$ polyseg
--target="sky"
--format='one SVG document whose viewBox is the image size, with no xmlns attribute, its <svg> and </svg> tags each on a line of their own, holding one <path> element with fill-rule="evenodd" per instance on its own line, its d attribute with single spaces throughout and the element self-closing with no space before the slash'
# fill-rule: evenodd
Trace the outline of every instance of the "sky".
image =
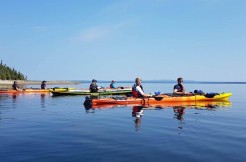
<svg viewBox="0 0 246 162">
<path fill-rule="evenodd" d="M 94 78 L 98 80 L 134 80 L 137 76 L 145 80 L 159 80 L 163 79 L 172 80 L 182 77 L 186 80 L 207 81 L 246 81 L 245 69 L 246 51 L 246 0 L 240 0 L 51 0 L 0 0 L 0 58 L 5 64 L 18 70 L 27 76 L 28 80 L 90 80 Z"/>
</svg>

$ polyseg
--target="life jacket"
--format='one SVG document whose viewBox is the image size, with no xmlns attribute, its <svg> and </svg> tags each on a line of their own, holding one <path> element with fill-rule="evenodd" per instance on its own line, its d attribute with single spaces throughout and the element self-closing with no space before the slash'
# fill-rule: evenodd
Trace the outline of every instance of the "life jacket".
<svg viewBox="0 0 246 162">
<path fill-rule="evenodd" d="M 13 90 L 17 90 L 19 87 L 17 84 L 13 84 L 12 86 Z"/>
<path fill-rule="evenodd" d="M 98 92 L 98 86 L 97 85 L 92 83 L 91 85 L 90 83 L 90 89 L 89 87 L 90 91 L 91 92 Z"/>
<path fill-rule="evenodd" d="M 41 85 L 41 89 L 45 89 L 46 87 L 46 86 L 43 82 Z"/>
<path fill-rule="evenodd" d="M 133 96 L 138 98 L 143 97 L 136 89 L 137 86 L 134 84 L 132 87 L 132 92 Z M 140 88 L 143 90 L 142 84 L 141 86 L 140 84 Z"/>
<path fill-rule="evenodd" d="M 181 92 L 185 91 L 185 90 L 182 84 L 178 84 L 174 86 L 174 89 L 177 89 L 177 92 Z"/>
<path fill-rule="evenodd" d="M 113 83 L 111 83 L 110 86 L 110 88 L 115 88 L 113 85 Z"/>
</svg>

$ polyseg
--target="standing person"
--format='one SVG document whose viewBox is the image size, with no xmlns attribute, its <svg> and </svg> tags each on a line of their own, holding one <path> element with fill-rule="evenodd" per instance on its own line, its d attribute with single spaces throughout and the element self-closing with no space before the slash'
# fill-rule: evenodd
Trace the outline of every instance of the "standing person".
<svg viewBox="0 0 246 162">
<path fill-rule="evenodd" d="M 175 85 L 173 89 L 173 94 L 183 95 L 186 94 L 191 94 L 193 93 L 186 92 L 185 89 L 183 82 L 183 78 L 179 77 L 177 80 L 178 84 Z"/>
<path fill-rule="evenodd" d="M 48 81 L 42 81 L 41 85 L 41 89 L 46 89 L 46 82 Z"/>
<path fill-rule="evenodd" d="M 98 92 L 99 88 L 97 84 L 97 80 L 93 79 L 91 84 L 90 85 L 89 89 L 91 93 L 92 92 Z"/>
<path fill-rule="evenodd" d="M 15 80 L 12 86 L 12 89 L 15 90 L 19 91 L 20 90 L 21 90 L 19 87 L 17 80 L 16 82 Z"/>
<path fill-rule="evenodd" d="M 110 88 L 115 89 L 117 89 L 116 85 L 115 87 L 115 82 L 116 81 L 112 80 L 110 86 Z"/>
<path fill-rule="evenodd" d="M 151 95 L 147 94 L 144 93 L 143 86 L 141 84 L 141 80 L 142 82 L 141 77 L 140 79 L 139 77 L 135 79 L 135 83 L 132 88 L 132 93 L 134 97 L 151 97 Z"/>
</svg>

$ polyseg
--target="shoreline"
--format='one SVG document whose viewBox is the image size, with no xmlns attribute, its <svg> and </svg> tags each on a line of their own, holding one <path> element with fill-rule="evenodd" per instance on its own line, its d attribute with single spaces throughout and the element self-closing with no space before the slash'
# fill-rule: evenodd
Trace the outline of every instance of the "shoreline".
<svg viewBox="0 0 246 162">
<path fill-rule="evenodd" d="M 19 85 L 40 85 L 42 81 L 40 80 L 16 80 L 17 81 Z M 81 82 L 69 81 L 65 81 L 61 80 L 63 81 L 57 80 L 59 81 L 48 81 L 47 80 L 46 85 L 50 85 L 65 84 L 82 84 Z M 14 80 L 0 80 L 0 85 L 12 85 L 14 81 Z"/>
</svg>

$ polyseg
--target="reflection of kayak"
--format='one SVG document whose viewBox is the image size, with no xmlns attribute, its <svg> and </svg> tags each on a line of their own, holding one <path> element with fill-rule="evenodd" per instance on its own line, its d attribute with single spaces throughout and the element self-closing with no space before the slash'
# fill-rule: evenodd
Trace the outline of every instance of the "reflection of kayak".
<svg viewBox="0 0 246 162">
<path fill-rule="evenodd" d="M 75 89 L 73 88 L 57 88 L 41 89 L 36 88 L 38 89 L 27 88 L 29 89 L 18 90 L 20 91 L 16 90 L 0 90 L 0 93 L 9 94 L 25 93 L 48 93 L 52 91 L 56 91 L 56 92 L 69 90 L 71 89 Z"/>
<path fill-rule="evenodd" d="M 59 91 L 52 91 L 52 93 L 54 96 L 69 95 L 96 95 L 94 96 L 103 95 L 117 95 L 130 94 L 133 92 L 129 89 L 102 89 L 97 92 L 93 93 L 88 90 L 75 90 Z"/>
<path fill-rule="evenodd" d="M 206 108 L 223 107 L 227 107 L 231 106 L 231 102 L 229 101 L 195 101 L 187 102 L 183 101 L 185 102 L 168 102 L 156 104 L 143 105 L 135 104 L 120 105 L 118 104 L 106 104 L 96 105 L 88 106 L 90 105 L 85 105 L 85 108 L 113 108 L 125 106 L 143 106 L 143 109 L 161 108 L 170 107 L 181 107 L 198 108 Z"/>
<path fill-rule="evenodd" d="M 215 93 L 217 94 L 195 95 L 180 96 L 168 95 L 164 95 L 166 94 L 155 96 L 156 97 L 145 98 L 125 97 L 116 97 L 106 98 L 90 99 L 86 99 L 84 104 L 87 105 L 95 106 L 98 105 L 110 104 L 125 105 L 133 104 L 138 105 L 150 105 L 154 104 L 158 105 L 159 104 L 163 104 L 173 102 L 185 102 L 204 101 L 225 101 L 233 94 L 231 93 Z"/>
</svg>

